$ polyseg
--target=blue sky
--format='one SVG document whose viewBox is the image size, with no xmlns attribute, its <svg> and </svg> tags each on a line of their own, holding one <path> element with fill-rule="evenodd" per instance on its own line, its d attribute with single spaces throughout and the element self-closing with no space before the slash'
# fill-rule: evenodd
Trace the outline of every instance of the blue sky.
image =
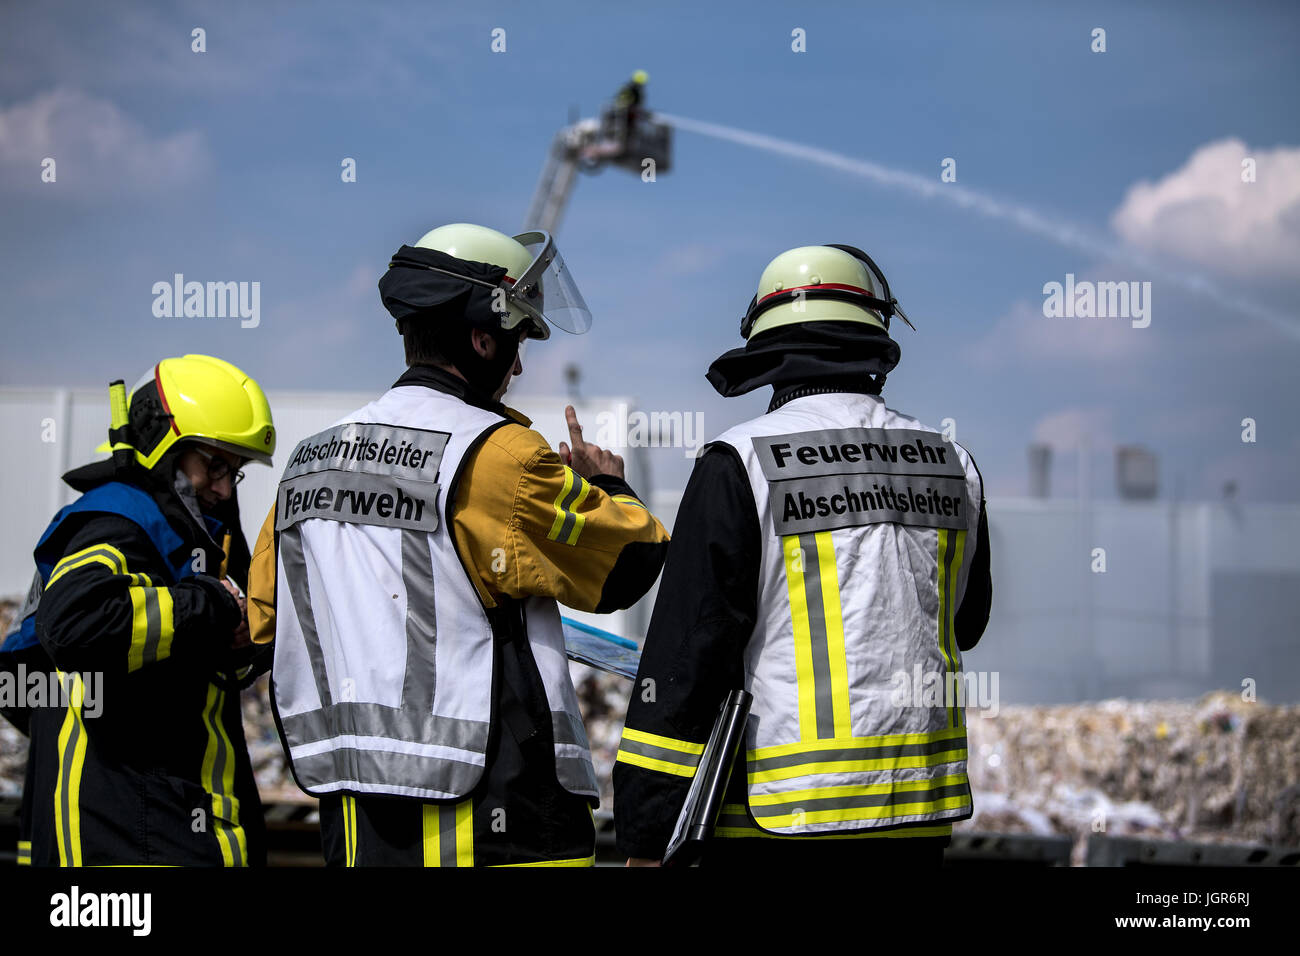
<svg viewBox="0 0 1300 956">
<path fill-rule="evenodd" d="M 392 251 L 444 221 L 476 221 L 508 231 L 519 227 L 551 138 L 572 112 L 591 116 L 634 68 L 650 72 L 649 107 L 826 150 L 938 181 L 943 158 L 956 158 L 959 186 L 1094 236 L 1108 251 L 1081 252 L 944 200 L 732 142 L 679 131 L 672 170 L 650 184 L 617 169 L 581 178 L 558 236 L 596 317 L 591 333 L 530 345 L 520 393 L 561 393 L 563 365 L 580 362 L 586 394 L 633 394 L 645 410 L 702 411 L 710 434 L 763 410 L 767 394 L 723 401 L 703 380 L 708 363 L 738 342 L 737 323 L 765 263 L 784 248 L 823 241 L 857 244 L 877 259 L 919 331 L 895 329 L 904 355 L 885 392 L 890 405 L 934 424 L 951 416 L 995 495 L 1025 490 L 1025 444 L 1037 438 L 1058 448 L 1054 492 L 1072 493 L 1077 442 L 1088 440 L 1097 494 L 1112 494 L 1114 444 L 1142 443 L 1160 455 L 1162 491 L 1215 499 L 1230 480 L 1243 500 L 1300 501 L 1300 314 L 1300 133 L 1293 97 L 1300 86 L 1300 13 L 1292 4 L 642 4 L 342 4 L 42 4 L 0 7 L 0 384 L 93 385 L 135 376 L 159 356 L 199 350 L 231 359 L 272 388 L 381 390 L 400 372 L 400 344 L 374 286 Z M 1138 330 L 1122 319 L 1045 319 L 1042 286 L 1070 273 L 1080 279 L 1152 281 L 1152 325 Z M 244 330 L 235 319 L 155 319 L 151 287 L 179 272 L 198 280 L 261 282 L 261 325 Z M 657 484 L 681 485 L 687 467 L 678 451 L 655 458 Z M 1172 273 L 1212 282 L 1219 300 L 1169 280 Z M 1268 323 L 1222 302 L 1237 296 L 1281 319 Z M 1238 181 L 1242 157 L 1257 159 L 1257 182 Z M 340 182 L 342 158 L 356 158 L 358 182 Z M 57 182 L 39 181 L 43 157 L 57 159 Z M 207 53 L 190 51 L 192 28 L 206 30 Z M 1256 419 L 1258 442 L 1240 441 L 1245 417 Z M 1095 27 L 1106 29 L 1106 53 L 1089 50 Z M 791 51 L 792 29 L 806 30 L 806 53 Z M 505 29 L 506 52 L 491 52 L 492 29 Z"/>
</svg>

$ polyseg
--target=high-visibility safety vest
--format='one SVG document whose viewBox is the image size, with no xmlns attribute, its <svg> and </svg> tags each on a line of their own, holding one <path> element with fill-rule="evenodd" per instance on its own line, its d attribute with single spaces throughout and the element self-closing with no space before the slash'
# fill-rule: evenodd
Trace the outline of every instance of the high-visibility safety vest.
<svg viewBox="0 0 1300 956">
<path fill-rule="evenodd" d="M 273 699 L 295 780 L 308 793 L 351 792 L 441 800 L 465 797 L 484 775 L 493 705 L 494 633 L 487 613 L 457 553 L 447 514 L 463 467 L 486 435 L 510 420 L 433 389 L 401 385 L 328 429 L 298 443 L 278 487 L 275 522 L 278 539 Z M 522 602 L 527 638 L 547 695 L 552 724 L 557 780 L 570 792 L 595 798 L 599 792 L 565 652 L 558 604 L 550 598 L 531 597 Z"/>
<path fill-rule="evenodd" d="M 754 697 L 744 748 L 749 812 L 762 830 L 781 835 L 813 835 L 949 823 L 972 816 L 963 708 L 949 695 L 921 693 L 916 681 L 953 687 L 962 662 L 952 629 L 976 543 L 983 484 L 967 451 L 934 430 L 887 407 L 878 396 L 841 393 L 800 397 L 717 438 L 735 450 L 746 468 L 757 508 L 762 545 L 759 612 L 745 657 L 745 687 Z"/>
</svg>

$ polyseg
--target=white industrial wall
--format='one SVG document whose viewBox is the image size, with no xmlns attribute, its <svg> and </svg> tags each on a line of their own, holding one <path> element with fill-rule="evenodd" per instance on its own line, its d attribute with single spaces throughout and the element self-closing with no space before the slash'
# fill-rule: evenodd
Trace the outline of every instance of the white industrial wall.
<svg viewBox="0 0 1300 956">
<path fill-rule="evenodd" d="M 1249 679 L 1260 697 L 1276 702 L 1300 701 L 1300 627 L 1294 613 L 1294 596 L 1300 589 L 1300 554 L 1294 543 L 1300 533 L 1300 505 L 1106 501 L 1084 508 L 1073 502 L 993 498 L 989 506 L 994 605 L 985 637 L 965 658 L 966 669 L 998 672 L 1003 702 L 1053 704 L 1110 697 L 1163 698 L 1195 696 L 1215 688 L 1238 689 Z M 1093 572 L 1094 548 L 1105 551 L 1105 572 Z"/>
<path fill-rule="evenodd" d="M 0 595 L 25 594 L 33 573 L 32 549 L 55 511 L 76 496 L 58 478 L 65 470 L 95 459 L 94 447 L 106 439 L 109 420 L 107 387 L 102 390 L 0 389 L 0 437 L 4 441 L 5 467 L 0 468 L 0 526 L 3 536 L 0 546 Z"/>
</svg>

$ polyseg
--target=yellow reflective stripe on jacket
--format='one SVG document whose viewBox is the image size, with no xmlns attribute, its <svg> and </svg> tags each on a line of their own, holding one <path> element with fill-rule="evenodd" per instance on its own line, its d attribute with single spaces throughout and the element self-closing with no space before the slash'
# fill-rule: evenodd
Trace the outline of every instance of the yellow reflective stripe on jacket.
<svg viewBox="0 0 1300 956">
<path fill-rule="evenodd" d="M 131 639 L 128 654 L 128 671 L 133 672 L 144 666 L 167 658 L 170 654 L 174 632 L 174 613 L 172 596 L 169 589 L 149 586 L 151 582 L 147 576 L 142 574 L 131 574 L 130 578 L 133 583 L 128 589 L 133 611 Z"/>
<path fill-rule="evenodd" d="M 724 804 L 717 820 L 714 835 L 721 838 L 758 838 L 782 840 L 841 840 L 937 837 L 952 836 L 952 823 L 929 826 L 909 826 L 886 829 L 822 835 L 807 835 L 772 833 L 761 828 L 750 817 L 745 806 L 738 804 Z"/>
<path fill-rule="evenodd" d="M 630 765 L 656 770 L 677 776 L 693 777 L 705 745 L 662 736 L 647 732 L 625 727 L 616 760 Z"/>
<path fill-rule="evenodd" d="M 472 800 L 468 799 L 455 804 L 424 804 L 423 809 L 423 866 L 428 867 L 470 867 L 474 866 L 473 811 Z"/>
<path fill-rule="evenodd" d="M 591 486 L 582 476 L 576 474 L 570 467 L 566 466 L 564 485 L 554 501 L 555 518 L 547 538 L 570 545 L 575 545 L 580 535 L 586 519 L 578 510 L 590 492 Z"/>
<path fill-rule="evenodd" d="M 956 727 L 934 732 L 802 742 L 752 750 L 747 753 L 747 775 L 750 783 L 767 782 L 817 774 L 854 772 L 902 768 L 935 767 L 967 758 L 967 744 L 964 727 Z"/>
<path fill-rule="evenodd" d="M 645 507 L 634 506 L 626 494 L 617 500 L 592 484 L 580 506 L 576 503 L 583 486 L 537 432 L 510 424 L 492 431 L 469 460 L 454 503 L 447 507 L 449 527 L 457 551 L 485 607 L 493 607 L 504 597 L 525 598 L 543 592 L 575 610 L 594 610 L 605 597 L 607 581 L 629 548 L 667 549 L 668 532 Z M 269 599 L 270 588 L 250 575 L 250 604 Z M 562 508 L 570 495 L 575 501 Z"/>
<path fill-rule="evenodd" d="M 508 864 L 496 864 L 491 868 L 515 868 L 538 867 L 593 867 L 595 861 L 594 854 L 588 857 L 549 861 L 542 861 Z"/>
<path fill-rule="evenodd" d="M 750 812 L 760 824 L 776 828 L 796 827 L 816 823 L 873 820 L 926 814 L 971 805 L 971 797 L 966 773 L 959 773 L 928 779 L 889 782 L 881 784 L 816 787 L 778 793 L 750 794 Z"/>
<path fill-rule="evenodd" d="M 586 515 L 578 510 L 589 494 L 592 486 L 584 479 L 580 478 L 582 488 L 578 496 L 572 505 L 574 520 L 574 526 L 569 536 L 565 540 L 565 544 L 576 545 L 586 522 Z"/>
<path fill-rule="evenodd" d="M 611 496 L 611 500 L 619 503 L 636 507 L 647 510 L 643 503 L 630 495 L 616 494 Z"/>
<path fill-rule="evenodd" d="M 848 675 L 838 576 L 831 531 L 784 536 L 782 540 L 788 597 L 792 616 L 798 699 L 800 736 L 802 740 L 833 739 L 851 734 Z"/>
<path fill-rule="evenodd" d="M 356 821 L 355 798 L 347 795 L 342 795 L 342 805 L 344 828 L 345 856 L 345 867 L 355 867 L 357 845 L 356 840 Z"/>
<path fill-rule="evenodd" d="M 118 549 L 104 542 L 78 551 L 61 559 L 51 573 L 46 590 L 68 573 L 93 564 L 102 564 L 115 574 L 128 577 L 128 595 L 132 608 L 132 619 L 127 666 L 128 672 L 133 672 L 148 664 L 167 658 L 170 654 L 174 632 L 173 598 L 167 588 L 153 587 L 149 575 L 129 573 L 124 556 Z"/>
<path fill-rule="evenodd" d="M 87 746 L 87 734 L 82 718 L 81 710 L 84 699 L 84 685 L 80 675 L 74 672 L 70 678 L 61 671 L 57 671 L 60 682 L 67 688 L 71 679 L 67 710 L 58 738 L 59 765 L 54 797 L 55 809 L 56 839 L 61 866 L 82 866 L 79 799 L 81 780 Z"/>
<path fill-rule="evenodd" d="M 963 808 L 971 805 L 970 794 L 954 795 L 932 800 L 919 799 L 872 807 L 837 807 L 811 811 L 801 808 L 782 814 L 756 815 L 757 819 L 767 825 L 781 827 L 795 827 L 819 823 L 842 823 L 935 813 L 946 810 Z M 900 800 L 907 796 L 900 794 Z"/>
<path fill-rule="evenodd" d="M 105 542 L 85 548 L 64 557 L 55 565 L 45 586 L 47 590 L 68 572 L 93 563 L 100 563 L 106 566 L 115 574 L 126 574 L 126 560 L 119 550 Z"/>
<path fill-rule="evenodd" d="M 18 840 L 17 843 L 17 853 L 16 864 L 20 866 L 26 865 L 30 866 L 32 862 L 31 856 L 32 850 L 32 846 L 31 841 Z"/>
<path fill-rule="evenodd" d="M 211 796 L 211 831 L 216 839 L 226 866 L 246 866 L 247 852 L 245 832 L 239 821 L 239 801 L 234 795 L 235 754 L 221 717 L 225 701 L 225 692 L 214 684 L 209 684 L 203 717 L 208 734 L 202 769 L 202 784 Z"/>
<path fill-rule="evenodd" d="M 937 586 L 939 601 L 937 620 L 938 640 L 949 675 L 959 670 L 958 656 L 953 629 L 956 605 L 955 590 L 963 556 L 966 532 L 961 530 L 938 529 L 937 542 Z M 958 727 L 964 724 L 963 708 L 957 706 L 956 701 L 950 701 L 947 710 L 947 727 Z"/>
</svg>

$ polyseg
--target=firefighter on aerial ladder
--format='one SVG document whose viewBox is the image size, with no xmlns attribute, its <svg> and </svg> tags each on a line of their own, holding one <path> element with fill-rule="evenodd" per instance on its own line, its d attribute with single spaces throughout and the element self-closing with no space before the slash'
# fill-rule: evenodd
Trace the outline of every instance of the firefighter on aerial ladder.
<svg viewBox="0 0 1300 956">
<path fill-rule="evenodd" d="M 620 153 L 628 149 L 633 140 L 635 129 L 644 95 L 644 87 L 648 79 L 648 74 L 642 70 L 638 70 L 632 76 L 630 80 L 621 87 L 615 98 L 616 118 L 622 121 L 617 124 L 621 132 Z"/>
</svg>

